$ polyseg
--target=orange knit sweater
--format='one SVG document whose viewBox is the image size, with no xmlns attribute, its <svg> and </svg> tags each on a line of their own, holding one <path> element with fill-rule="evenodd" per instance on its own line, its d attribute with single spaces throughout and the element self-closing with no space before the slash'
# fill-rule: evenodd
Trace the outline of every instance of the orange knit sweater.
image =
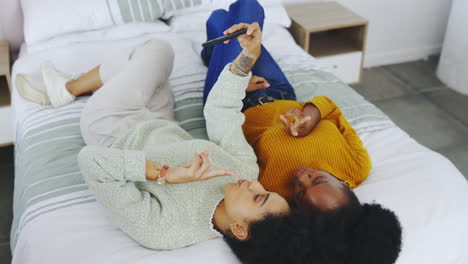
<svg viewBox="0 0 468 264">
<path fill-rule="evenodd" d="M 290 201 L 293 199 L 293 172 L 299 168 L 307 168 L 318 169 L 327 171 L 338 178 L 349 183 L 350 187 L 354 188 L 368 177 L 371 167 L 370 158 L 359 137 L 338 108 L 331 100 L 324 96 L 320 96 L 308 101 L 317 107 L 321 114 L 321 120 L 309 135 L 301 138 L 296 138 L 287 134 L 281 121 L 279 115 L 286 113 L 291 108 L 302 110 L 303 105 L 296 101 L 282 100 L 249 108 L 244 112 L 246 120 L 243 126 L 243 130 L 247 140 L 253 147 L 256 153 L 260 169 L 260 175 L 259 180 L 268 191 L 276 192 Z"/>
</svg>

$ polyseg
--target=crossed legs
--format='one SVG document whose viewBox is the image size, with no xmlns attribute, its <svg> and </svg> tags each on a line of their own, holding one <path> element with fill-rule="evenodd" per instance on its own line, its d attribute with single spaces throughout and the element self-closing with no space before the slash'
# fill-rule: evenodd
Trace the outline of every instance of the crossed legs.
<svg viewBox="0 0 468 264">
<path fill-rule="evenodd" d="M 87 145 L 95 145 L 110 146 L 120 136 L 139 122 L 151 119 L 173 119 L 173 100 L 172 95 L 167 86 L 167 81 L 172 70 L 174 53 L 169 43 L 161 40 L 151 40 L 133 50 L 126 60 L 117 65 L 115 61 L 104 63 L 74 81 L 67 83 L 67 89 L 73 94 L 78 95 L 96 90 L 86 104 L 81 115 L 81 129 L 82 135 Z M 158 100 L 157 109 L 148 109 L 147 104 L 153 99 Z"/>
<path fill-rule="evenodd" d="M 262 6 L 255 0 L 239 0 L 229 6 L 229 11 L 223 10 L 215 10 L 208 19 L 206 24 L 207 30 L 207 38 L 210 39 L 222 36 L 224 31 L 235 24 L 242 23 L 249 23 L 258 22 L 263 29 L 264 13 Z M 252 70 L 252 74 L 265 78 L 271 86 L 267 89 L 263 89 L 248 93 L 245 100 L 255 100 L 264 96 L 269 95 L 279 99 L 295 100 L 296 98 L 294 90 L 280 68 L 266 49 L 262 46 L 261 54 Z M 227 44 L 221 44 L 211 47 L 203 49 L 201 55 L 204 62 L 208 67 L 208 72 L 204 89 L 204 102 L 206 102 L 207 97 L 211 89 L 216 82 L 225 65 L 232 62 L 242 50 L 238 41 L 231 41 Z"/>
</svg>

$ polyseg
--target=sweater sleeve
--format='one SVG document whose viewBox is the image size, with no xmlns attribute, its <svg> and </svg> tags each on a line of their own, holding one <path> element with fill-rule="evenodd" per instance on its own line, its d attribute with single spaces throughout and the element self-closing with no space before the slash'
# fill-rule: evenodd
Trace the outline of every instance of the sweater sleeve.
<svg viewBox="0 0 468 264">
<path fill-rule="evenodd" d="M 230 63 L 225 67 L 211 91 L 208 97 L 204 110 L 204 114 L 206 121 L 207 130 L 210 141 L 218 145 L 231 155 L 247 163 L 246 165 L 258 167 L 255 154 L 252 148 L 248 143 L 243 133 L 242 126 L 245 120 L 245 116 L 241 111 L 243 104 L 242 100 L 245 96 L 245 89 L 247 88 L 251 75 L 244 77 L 237 76 L 229 71 Z"/>
<path fill-rule="evenodd" d="M 80 152 L 78 158 L 79 166 L 82 174 L 90 189 L 95 193 L 97 200 L 105 206 L 110 211 L 114 221 L 118 224 L 120 228 L 134 239 L 144 246 L 150 248 L 157 248 L 160 246 L 154 244 L 154 239 L 149 238 L 157 236 L 160 231 L 155 223 L 160 221 L 160 213 L 162 209 L 158 200 L 148 192 L 139 190 L 134 183 L 139 182 L 145 182 L 145 153 L 141 151 L 123 150 L 109 148 L 90 146 L 86 146 Z"/>
<path fill-rule="evenodd" d="M 360 175 L 354 175 L 354 182 L 349 183 L 352 188 L 356 187 L 360 183 L 366 179 L 369 174 L 371 167 L 371 161 L 367 151 L 363 145 L 361 140 L 351 125 L 347 120 L 343 114 L 340 109 L 333 101 L 328 98 L 324 96 L 320 96 L 315 98 L 305 103 L 311 103 L 315 105 L 320 111 L 322 120 L 327 120 L 335 124 L 341 133 L 348 144 L 351 150 L 354 154 L 355 162 L 360 165 L 360 166 L 364 172 Z"/>
</svg>

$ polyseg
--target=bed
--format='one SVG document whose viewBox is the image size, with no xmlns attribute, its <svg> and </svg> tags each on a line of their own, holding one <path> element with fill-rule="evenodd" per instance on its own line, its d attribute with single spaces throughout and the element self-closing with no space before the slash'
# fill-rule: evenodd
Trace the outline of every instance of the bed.
<svg viewBox="0 0 468 264">
<path fill-rule="evenodd" d="M 156 251 L 143 248 L 112 223 L 105 209 L 99 204 L 82 179 L 77 164 L 77 154 L 84 144 L 79 127 L 79 117 L 88 97 L 80 97 L 73 103 L 57 109 L 37 105 L 21 98 L 14 87 L 12 102 L 14 112 L 15 164 L 14 216 L 11 234 L 11 246 L 14 263 L 239 263 L 222 239 L 213 240 L 173 251 Z M 266 21 L 264 29 L 264 44 L 281 67 L 294 87 L 300 102 L 319 95 L 328 96 L 337 103 L 360 136 L 372 159 L 373 167 L 369 178 L 355 190 L 361 202 L 377 202 L 395 211 L 403 226 L 403 247 L 397 264 L 428 263 L 468 263 L 468 211 L 463 207 L 468 199 L 468 184 L 463 176 L 447 158 L 419 144 L 398 127 L 382 112 L 330 73 L 324 72 L 316 60 L 297 46 L 285 27 L 288 21 L 284 16 L 278 21 Z M 205 9 L 190 13 L 173 14 L 167 25 L 163 23 L 134 23 L 58 35 L 44 40 L 27 39 L 13 68 L 13 87 L 17 73 L 27 74 L 35 85 L 41 85 L 39 69 L 42 62 L 51 61 L 60 69 L 75 76 L 99 64 L 108 56 L 115 56 L 123 49 L 127 49 L 152 38 L 166 38 L 173 46 L 176 55 L 174 69 L 169 81 L 176 100 L 175 113 L 180 125 L 196 138 L 207 138 L 202 111 L 202 89 L 207 70 L 198 56 L 205 36 L 203 23 L 210 12 Z M 281 17 L 281 8 L 273 5 L 266 14 L 272 17 Z M 28 9 L 23 7 L 27 25 Z"/>
</svg>

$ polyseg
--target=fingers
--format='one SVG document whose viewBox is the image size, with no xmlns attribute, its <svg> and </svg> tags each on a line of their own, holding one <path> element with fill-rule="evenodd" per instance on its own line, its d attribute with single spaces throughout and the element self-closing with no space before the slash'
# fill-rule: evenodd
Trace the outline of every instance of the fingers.
<svg viewBox="0 0 468 264">
<path fill-rule="evenodd" d="M 265 81 L 265 82 L 256 83 L 255 86 L 255 90 L 265 89 L 270 87 L 270 84 L 269 83 Z"/>
<path fill-rule="evenodd" d="M 248 86 L 246 90 L 248 92 L 252 92 L 257 90 L 269 88 L 270 86 L 270 85 L 266 79 L 262 77 L 254 75 L 253 75 L 250 80 Z"/>
<path fill-rule="evenodd" d="M 243 35 L 239 36 L 238 40 L 241 42 L 245 40 L 246 39 L 252 40 L 259 39 L 261 36 L 261 29 L 258 23 L 256 22 L 253 23 L 249 25 L 248 24 L 246 35 Z"/>
<path fill-rule="evenodd" d="M 200 155 L 202 160 L 202 164 L 198 171 L 196 172 L 196 176 L 197 178 L 201 178 L 209 169 L 211 166 L 211 164 L 208 158 L 208 153 L 209 152 L 205 151 Z"/>
<path fill-rule="evenodd" d="M 307 122 L 312 120 L 311 116 L 305 115 L 302 111 L 293 108 L 284 114 L 286 115 L 281 115 L 280 117 L 283 122 L 284 123 L 288 133 L 295 137 L 299 136 L 299 130 L 304 127 L 304 126 Z M 293 124 L 288 119 L 292 117 L 294 120 Z"/>
<path fill-rule="evenodd" d="M 303 125 L 307 122 L 312 120 L 311 116 L 306 116 L 302 118 L 300 124 L 301 125 Z"/>
<path fill-rule="evenodd" d="M 280 115 L 280 119 L 281 119 L 285 127 L 285 129 L 286 133 L 290 134 L 291 132 L 291 124 L 286 116 L 282 115 Z"/>
<path fill-rule="evenodd" d="M 301 111 L 297 109 L 291 109 L 284 115 L 287 117 L 293 117 L 295 121 L 295 124 L 300 125 L 302 125 L 311 120 L 311 117 L 307 115 L 306 115 Z"/>
<path fill-rule="evenodd" d="M 251 24 L 242 23 L 236 24 L 232 26 L 223 32 L 224 36 L 225 35 L 231 34 L 242 29 L 247 29 L 246 35 L 242 35 L 238 37 L 237 38 L 240 43 L 244 42 L 246 40 L 250 40 L 248 41 L 256 40 L 253 42 L 258 43 L 256 42 L 261 43 L 261 30 L 260 25 L 256 22 L 255 22 Z M 223 42 L 226 44 L 231 40 L 227 40 Z"/>
<path fill-rule="evenodd" d="M 240 24 L 236 24 L 232 26 L 223 32 L 224 36 L 225 35 L 231 34 L 242 29 L 250 27 L 249 26 L 249 24 L 243 23 L 238 23 Z"/>
<path fill-rule="evenodd" d="M 291 109 L 287 112 L 286 112 L 285 116 L 287 117 L 302 118 L 300 117 L 304 114 L 299 110 L 294 108 L 292 109 Z"/>
<path fill-rule="evenodd" d="M 251 24 L 247 27 L 247 33 L 245 34 L 250 35 L 254 35 L 256 34 L 261 30 L 259 24 L 256 22 L 255 22 Z"/>
<path fill-rule="evenodd" d="M 203 180 L 211 179 L 212 178 L 222 176 L 236 176 L 238 175 L 234 172 L 230 170 L 213 170 L 206 172 L 203 176 Z"/>
<path fill-rule="evenodd" d="M 304 128 L 307 126 L 305 126 L 308 121 L 312 120 L 313 119 L 309 116 L 304 116 L 304 117 L 300 119 L 296 119 L 295 123 L 291 125 L 291 134 L 296 137 L 300 136 L 299 135 L 299 131 Z"/>
<path fill-rule="evenodd" d="M 262 77 L 254 75 L 253 75 L 251 79 L 251 83 L 252 82 L 259 86 L 259 87 L 263 87 L 266 88 L 270 86 L 270 85 L 266 79 Z"/>
<path fill-rule="evenodd" d="M 248 28 L 249 24 L 244 23 L 240 23 L 232 26 L 223 32 L 223 35 L 228 35 L 245 28 Z M 228 40 L 224 41 L 224 45 L 225 44 L 229 43 L 230 40 Z M 238 39 L 240 42 L 239 38 L 238 36 Z"/>
<path fill-rule="evenodd" d="M 196 152 L 194 154 L 194 159 L 193 159 L 190 167 L 194 168 L 192 169 L 196 169 L 200 168 L 201 164 L 202 164 L 202 160 L 200 156 L 201 155 Z"/>
<path fill-rule="evenodd" d="M 209 159 L 209 155 L 208 151 L 205 151 L 200 154 L 197 154 L 198 159 L 202 162 L 198 163 L 202 165 L 195 171 L 195 178 L 199 179 L 200 180 L 205 180 L 220 176 L 236 176 L 238 175 L 234 172 L 230 170 L 209 170 L 211 167 L 211 163 Z"/>
<path fill-rule="evenodd" d="M 266 81 L 266 79 L 262 77 L 256 75 L 252 75 L 251 80 L 250 78 L 250 82 L 255 83 L 262 82 Z"/>
<path fill-rule="evenodd" d="M 223 32 L 224 36 L 225 35 L 231 34 L 242 29 L 247 29 L 247 35 L 255 35 L 255 33 L 257 33 L 261 30 L 259 24 L 256 22 L 255 22 L 251 24 L 243 23 L 236 24 L 232 26 Z"/>
<path fill-rule="evenodd" d="M 297 137 L 298 135 L 298 125 L 295 123 L 291 125 L 290 128 L 291 135 Z"/>
<path fill-rule="evenodd" d="M 299 135 L 299 128 L 307 121 L 305 121 L 300 117 L 298 117 L 297 115 L 293 117 L 295 118 L 294 124 L 292 124 L 290 128 L 291 130 L 291 134 L 296 137 Z"/>
<path fill-rule="evenodd" d="M 253 75 L 251 79 L 252 86 L 254 87 L 254 90 L 265 89 L 269 87 L 270 87 L 270 85 L 266 79 L 262 77 L 257 76 Z"/>
</svg>

